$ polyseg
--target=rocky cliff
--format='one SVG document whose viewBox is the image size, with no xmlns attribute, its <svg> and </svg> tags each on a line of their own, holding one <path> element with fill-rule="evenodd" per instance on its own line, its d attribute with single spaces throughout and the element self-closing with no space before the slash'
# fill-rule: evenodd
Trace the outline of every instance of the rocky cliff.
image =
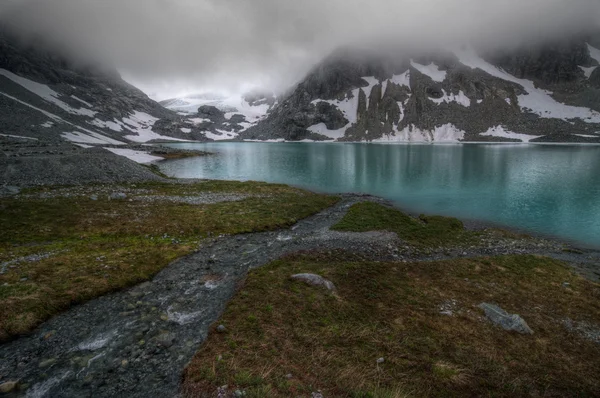
<svg viewBox="0 0 600 398">
<path fill-rule="evenodd" d="M 502 51 L 483 51 L 465 47 L 425 54 L 390 53 L 383 55 L 346 50 L 335 53 L 315 68 L 276 106 L 265 120 L 241 134 L 241 138 L 256 139 L 367 141 L 428 141 L 600 142 L 600 50 L 590 44 L 591 38 L 583 35 L 577 38 Z"/>
<path fill-rule="evenodd" d="M 155 141 L 179 139 L 208 140 L 202 130 L 196 123 L 163 107 L 123 80 L 116 71 L 69 63 L 66 59 L 40 45 L 30 43 L 25 44 L 5 33 L 0 32 L 0 133 L 4 136 L 16 136 L 45 141 L 66 141 L 87 145 L 142 143 Z"/>
</svg>

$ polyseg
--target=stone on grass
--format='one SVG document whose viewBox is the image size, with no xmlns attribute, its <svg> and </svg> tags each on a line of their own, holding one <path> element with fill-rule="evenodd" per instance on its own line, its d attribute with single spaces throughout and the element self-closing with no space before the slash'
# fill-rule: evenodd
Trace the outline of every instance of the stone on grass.
<svg viewBox="0 0 600 398">
<path fill-rule="evenodd" d="M 336 288 L 334 284 L 330 281 L 318 275 L 314 274 L 302 273 L 304 274 L 298 274 L 290 276 L 292 279 L 304 282 L 308 284 L 308 285 L 322 287 L 326 288 L 327 290 L 335 292 Z"/>
<path fill-rule="evenodd" d="M 533 331 L 519 315 L 515 314 L 509 314 L 497 305 L 486 303 L 480 303 L 479 308 L 483 309 L 488 319 L 493 323 L 508 331 L 514 331 L 523 334 L 533 334 Z"/>
<path fill-rule="evenodd" d="M 13 391 L 17 386 L 18 382 L 16 381 L 8 381 L 1 384 L 0 385 L 0 394 L 7 394 Z"/>
<path fill-rule="evenodd" d="M 219 325 L 216 330 L 218 331 L 216 332 L 222 333 L 226 332 L 226 327 L 223 325 Z"/>
<path fill-rule="evenodd" d="M 125 193 L 119 192 L 117 193 L 113 193 L 109 196 L 109 200 L 123 200 L 127 198 L 127 196 Z"/>
</svg>

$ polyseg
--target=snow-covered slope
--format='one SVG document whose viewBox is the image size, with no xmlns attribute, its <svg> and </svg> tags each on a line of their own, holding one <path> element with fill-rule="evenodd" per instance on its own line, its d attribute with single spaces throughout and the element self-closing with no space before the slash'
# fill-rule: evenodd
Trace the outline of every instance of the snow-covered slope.
<svg viewBox="0 0 600 398">
<path fill-rule="evenodd" d="M 582 41 L 575 41 L 569 46 L 555 46 L 539 47 L 536 51 L 516 50 L 495 62 L 495 57 L 483 56 L 470 47 L 414 57 L 391 55 L 387 58 L 365 60 L 360 57 L 331 57 L 315 68 L 280 105 L 275 107 L 266 119 L 240 136 L 245 139 L 262 139 L 360 141 L 394 142 L 479 141 L 553 141 L 600 142 L 600 72 L 595 84 L 595 71 L 600 63 L 600 50 Z M 505 63 L 521 74 L 517 76 L 502 68 Z"/>
<path fill-rule="evenodd" d="M 266 117 L 270 109 L 275 103 L 275 97 L 270 93 L 256 91 L 243 95 L 224 96 L 210 93 L 197 94 L 161 101 L 161 105 L 185 117 L 196 125 L 201 125 L 202 131 L 209 140 L 229 140 L 234 139 L 242 132 L 255 125 Z"/>
</svg>

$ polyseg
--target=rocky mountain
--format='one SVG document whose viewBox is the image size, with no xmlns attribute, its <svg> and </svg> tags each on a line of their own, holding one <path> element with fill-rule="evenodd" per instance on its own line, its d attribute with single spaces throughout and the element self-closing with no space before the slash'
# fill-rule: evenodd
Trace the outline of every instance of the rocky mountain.
<svg viewBox="0 0 600 398">
<path fill-rule="evenodd" d="M 350 50 L 338 51 L 315 68 L 275 107 L 264 121 L 242 133 L 239 138 L 256 139 L 363 141 L 419 141 L 432 142 L 455 141 L 576 142 L 600 142 L 600 52 L 593 37 L 582 35 L 576 38 L 501 51 L 478 51 L 468 46 L 425 54 L 390 51 L 384 55 Z"/>
<path fill-rule="evenodd" d="M 215 141 L 235 139 L 241 133 L 264 119 L 276 102 L 276 98 L 273 93 L 263 90 L 255 90 L 240 96 L 226 96 L 210 93 L 206 93 L 165 100 L 159 103 L 165 107 L 176 112 L 180 115 L 189 117 L 204 133 L 207 138 Z"/>
</svg>

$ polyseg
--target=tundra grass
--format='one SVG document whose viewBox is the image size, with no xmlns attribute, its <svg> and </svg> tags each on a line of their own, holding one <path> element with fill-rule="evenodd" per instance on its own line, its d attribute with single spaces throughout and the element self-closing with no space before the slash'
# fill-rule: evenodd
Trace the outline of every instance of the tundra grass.
<svg viewBox="0 0 600 398">
<path fill-rule="evenodd" d="M 315 194 L 286 186 L 251 182 L 229 182 L 207 181 L 190 184 L 159 183 L 113 186 L 102 185 L 79 187 L 45 188 L 26 191 L 20 198 L 0 198 L 0 342 L 28 332 L 43 321 L 72 305 L 149 279 L 175 259 L 197 250 L 203 239 L 224 234 L 236 234 L 263 231 L 286 227 L 335 203 L 338 198 Z M 208 193 L 237 194 L 248 195 L 244 200 L 198 205 L 170 202 L 165 197 L 191 197 Z M 107 193 L 120 191 L 131 192 L 125 200 L 108 200 Z M 155 200 L 136 200 L 136 196 L 155 197 Z"/>
<path fill-rule="evenodd" d="M 370 262 L 341 251 L 327 254 L 309 253 L 293 255 L 251 272 L 244 285 L 231 302 L 219 322 L 227 328 L 223 334 L 214 329 L 185 372 L 184 391 L 187 397 L 215 397 L 218 387 L 226 385 L 230 394 L 239 389 L 248 396 L 273 397 L 310 397 L 313 392 L 321 391 L 324 397 L 450 397 L 478 396 L 501 397 L 530 396 L 600 396 L 600 347 L 589 330 L 600 330 L 600 286 L 575 275 L 561 262 L 537 256 L 509 256 L 420 263 L 390 263 Z M 481 302 L 495 302 L 509 312 L 520 314 L 534 331 L 534 335 L 522 335 L 502 330 L 489 322 L 478 307 Z M 337 294 L 290 279 L 290 275 L 307 272 L 324 276 L 337 286 Z M 565 327 L 568 320 L 583 327 L 579 331 Z"/>
<path fill-rule="evenodd" d="M 412 217 L 397 209 L 372 202 L 361 202 L 352 206 L 342 220 L 331 228 L 334 230 L 352 232 L 363 232 L 377 230 L 384 230 L 396 233 L 400 239 L 418 247 L 430 247 L 451 246 L 476 242 L 480 234 L 476 232 L 465 230 L 463 223 L 456 218 L 422 215 L 417 218 Z"/>
</svg>

